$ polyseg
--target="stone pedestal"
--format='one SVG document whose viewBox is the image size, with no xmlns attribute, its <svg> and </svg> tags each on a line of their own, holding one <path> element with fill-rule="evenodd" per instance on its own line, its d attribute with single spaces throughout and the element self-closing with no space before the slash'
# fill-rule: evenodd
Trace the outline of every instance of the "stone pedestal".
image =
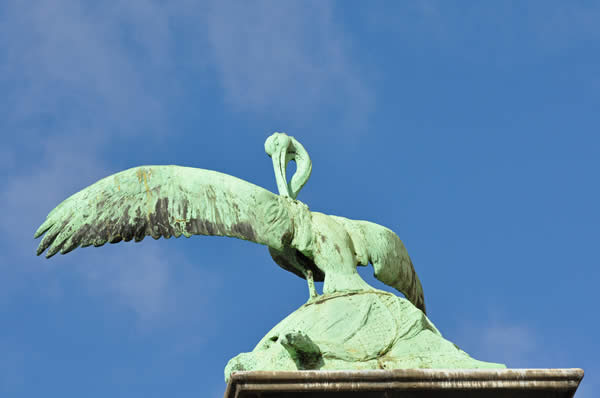
<svg viewBox="0 0 600 398">
<path fill-rule="evenodd" d="M 413 398 L 422 397 L 487 397 L 537 398 L 546 397 L 561 398 L 573 397 L 583 375 L 583 369 L 522 369 L 476 370 L 406 369 L 392 370 L 338 371 L 264 371 L 236 372 L 231 375 L 225 394 L 225 398 L 325 397 Z"/>
</svg>

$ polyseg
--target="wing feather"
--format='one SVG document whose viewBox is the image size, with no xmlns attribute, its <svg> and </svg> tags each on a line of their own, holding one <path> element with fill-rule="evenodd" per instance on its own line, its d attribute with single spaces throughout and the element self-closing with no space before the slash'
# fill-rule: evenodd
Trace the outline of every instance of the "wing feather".
<svg viewBox="0 0 600 398">
<path fill-rule="evenodd" d="M 197 235 L 212 235 L 227 236 L 247 240 L 277 248 L 282 247 L 282 236 L 289 233 L 291 226 L 279 196 L 246 181 L 216 171 L 177 166 L 142 166 L 123 171 L 103 179 L 69 197 L 50 212 L 45 221 L 37 230 L 34 237 L 44 236 L 37 249 L 38 256 L 46 250 L 46 258 L 60 252 L 64 255 L 78 247 L 96 246 L 130 240 L 141 241 L 146 236 L 151 236 L 155 239 Z"/>
<path fill-rule="evenodd" d="M 353 220 L 335 216 L 336 220 L 342 223 L 352 239 L 357 259 L 361 265 L 373 264 L 374 276 L 383 283 L 400 291 L 414 305 L 426 313 L 423 288 L 406 249 L 403 243 L 395 233 L 387 228 L 371 222 L 359 220 Z"/>
</svg>

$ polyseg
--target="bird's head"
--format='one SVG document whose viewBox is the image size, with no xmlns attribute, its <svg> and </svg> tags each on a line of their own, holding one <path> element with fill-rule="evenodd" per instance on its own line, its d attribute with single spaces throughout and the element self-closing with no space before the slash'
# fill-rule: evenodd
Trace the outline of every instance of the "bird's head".
<svg viewBox="0 0 600 398">
<path fill-rule="evenodd" d="M 266 153 L 272 158 L 273 164 L 278 190 L 280 195 L 296 199 L 299 192 L 310 176 L 312 168 L 312 164 L 307 152 L 304 148 L 295 138 L 283 133 L 276 132 L 268 137 L 264 145 Z M 296 170 L 289 184 L 287 181 L 286 174 L 287 165 L 290 160 L 295 160 L 297 166 Z"/>
<path fill-rule="evenodd" d="M 284 133 L 275 132 L 270 136 L 266 140 L 264 145 L 266 153 L 271 157 L 280 155 L 281 152 L 286 153 L 291 141 L 290 137 Z"/>
</svg>

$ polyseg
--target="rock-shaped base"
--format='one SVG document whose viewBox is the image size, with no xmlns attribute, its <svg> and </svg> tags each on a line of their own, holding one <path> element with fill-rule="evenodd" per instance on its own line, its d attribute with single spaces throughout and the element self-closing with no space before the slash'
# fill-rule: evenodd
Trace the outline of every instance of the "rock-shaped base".
<svg viewBox="0 0 600 398">
<path fill-rule="evenodd" d="M 349 370 L 418 368 L 477 369 L 505 368 L 505 365 L 479 361 L 472 358 L 454 344 L 444 339 L 427 317 L 407 300 L 380 290 L 347 292 L 320 296 L 306 303 L 275 326 L 257 345 L 252 352 L 240 354 L 229 361 L 225 369 L 226 382 L 232 372 L 262 370 Z"/>
</svg>

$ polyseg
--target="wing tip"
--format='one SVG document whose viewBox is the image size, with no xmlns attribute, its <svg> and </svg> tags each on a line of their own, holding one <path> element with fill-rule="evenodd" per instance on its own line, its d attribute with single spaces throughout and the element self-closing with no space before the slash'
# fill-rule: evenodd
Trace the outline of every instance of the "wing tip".
<svg viewBox="0 0 600 398">
<path fill-rule="evenodd" d="M 55 255 L 55 254 L 59 252 L 60 248 L 60 246 L 55 245 L 51 245 L 48 249 L 45 256 L 48 259 Z"/>
<path fill-rule="evenodd" d="M 38 246 L 36 250 L 36 255 L 39 256 L 44 253 L 44 251 L 49 247 L 46 245 L 44 245 L 44 241 L 42 241 Z"/>
<path fill-rule="evenodd" d="M 33 238 L 36 239 L 38 238 L 46 232 L 50 227 L 50 225 L 46 225 L 45 223 L 38 228 L 34 234 Z"/>
</svg>

